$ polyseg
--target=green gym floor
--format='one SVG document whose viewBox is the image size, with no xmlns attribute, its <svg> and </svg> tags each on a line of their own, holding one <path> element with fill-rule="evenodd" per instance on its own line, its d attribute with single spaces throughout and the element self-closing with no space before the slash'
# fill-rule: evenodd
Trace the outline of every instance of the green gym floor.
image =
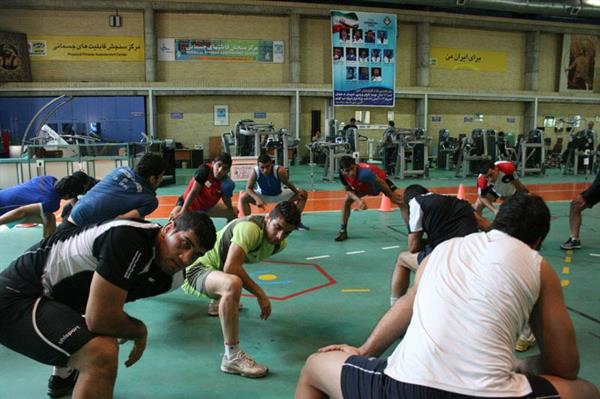
<svg viewBox="0 0 600 399">
<path fill-rule="evenodd" d="M 219 319 L 206 316 L 207 301 L 187 295 L 179 290 L 163 296 L 141 300 L 126 306 L 127 312 L 145 322 L 149 330 L 148 346 L 141 360 L 129 369 L 122 365 L 132 344 L 125 343 L 121 348 L 121 363 L 115 389 L 115 398 L 139 399 L 150 398 L 248 398 L 292 398 L 300 370 L 307 356 L 318 348 L 331 343 L 361 344 L 376 322 L 389 306 L 389 282 L 396 256 L 406 245 L 406 228 L 398 211 L 380 212 L 376 208 L 352 214 L 348 229 L 350 239 L 341 243 L 333 241 L 339 226 L 341 195 L 335 207 L 303 214 L 303 222 L 312 230 L 294 232 L 289 238 L 289 248 L 266 262 L 245 267 L 272 299 L 272 316 L 266 321 L 260 320 L 258 305 L 253 297 L 244 297 L 240 320 L 240 342 L 244 350 L 271 369 L 267 378 L 255 380 L 222 373 L 219 369 L 223 348 Z M 581 364 L 580 377 L 600 385 L 600 264 L 599 207 L 584 212 L 581 236 L 583 247 L 571 253 L 560 250 L 559 246 L 568 236 L 568 198 L 573 197 L 572 190 L 552 197 L 561 200 L 548 202 L 553 216 L 551 230 L 540 252 L 552 264 L 562 281 L 567 305 L 576 328 Z M 0 398 L 44 398 L 51 369 L 0 346 Z M 0 232 L 0 270 L 41 237 L 41 227 L 17 228 Z M 476 178 L 458 179 L 449 172 L 434 170 L 430 179 L 395 180 L 399 188 L 417 182 L 428 187 L 445 187 L 447 191 L 456 193 L 458 185 L 464 183 L 471 191 Z M 566 176 L 551 168 L 546 176 L 524 176 L 523 184 L 548 192 L 553 190 L 550 183 L 592 183 L 592 176 Z M 178 170 L 178 184 L 159 188 L 159 196 L 181 195 L 193 169 Z M 310 189 L 310 170 L 308 166 L 291 167 L 291 179 L 297 186 Z M 339 191 L 342 184 L 321 182 L 322 168 L 316 167 L 314 188 L 318 191 Z M 216 228 L 224 226 L 224 219 L 215 219 Z M 242 183 L 237 183 L 236 191 L 242 188 Z M 535 346 L 528 354 L 537 352 Z"/>
</svg>

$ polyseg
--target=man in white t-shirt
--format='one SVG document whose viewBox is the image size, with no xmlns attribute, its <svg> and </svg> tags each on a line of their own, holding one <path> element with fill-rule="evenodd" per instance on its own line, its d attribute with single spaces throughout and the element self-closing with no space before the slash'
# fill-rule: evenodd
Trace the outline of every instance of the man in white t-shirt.
<svg viewBox="0 0 600 399">
<path fill-rule="evenodd" d="M 520 192 L 507 199 L 501 207 L 490 231 L 448 240 L 438 245 L 419 267 L 414 285 L 382 318 L 362 346 L 330 345 L 309 357 L 301 373 L 296 392 L 296 398 L 308 399 L 328 396 L 336 398 L 448 398 L 457 396 L 519 398 L 600 398 L 600 392 L 593 384 L 577 378 L 579 362 L 574 329 L 565 305 L 559 279 L 550 265 L 537 251 L 549 230 L 551 213 L 541 197 Z M 541 343 L 539 355 L 517 360 L 514 355 L 513 348 L 518 335 L 528 321 Z M 389 358 L 381 359 L 371 356 L 379 356 L 399 338 L 403 339 Z"/>
</svg>

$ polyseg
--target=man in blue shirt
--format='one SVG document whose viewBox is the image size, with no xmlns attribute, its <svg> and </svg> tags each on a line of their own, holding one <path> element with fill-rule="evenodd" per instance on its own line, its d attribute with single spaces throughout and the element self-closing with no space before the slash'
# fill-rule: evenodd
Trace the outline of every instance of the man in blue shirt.
<svg viewBox="0 0 600 399">
<path fill-rule="evenodd" d="M 147 153 L 140 160 L 134 169 L 123 167 L 115 169 L 98 183 L 76 203 L 68 219 L 70 223 L 80 226 L 96 223 L 115 218 L 134 219 L 142 219 L 157 208 L 158 204 L 155 191 L 161 182 L 166 168 L 166 162 L 159 155 Z"/>
<path fill-rule="evenodd" d="M 289 180 L 289 176 L 287 170 L 283 167 L 279 165 L 274 165 L 268 154 L 261 154 L 258 159 L 257 164 L 252 171 L 247 182 L 246 190 L 240 193 L 239 202 L 245 216 L 249 216 L 251 213 L 250 203 L 266 211 L 266 204 L 271 203 L 278 203 L 284 201 L 289 201 L 294 203 L 302 213 L 307 202 L 308 194 L 306 190 L 296 188 L 294 184 Z M 307 227 L 301 224 L 300 229 L 308 230 Z"/>
<path fill-rule="evenodd" d="M 54 214 L 59 208 L 61 200 L 66 200 L 75 198 L 85 190 L 79 179 L 73 176 L 65 177 L 58 181 L 54 176 L 38 176 L 25 183 L 4 189 L 0 191 L 0 225 L 14 225 L 20 222 L 42 223 L 44 238 L 50 235 L 56 230 L 56 220 Z"/>
</svg>

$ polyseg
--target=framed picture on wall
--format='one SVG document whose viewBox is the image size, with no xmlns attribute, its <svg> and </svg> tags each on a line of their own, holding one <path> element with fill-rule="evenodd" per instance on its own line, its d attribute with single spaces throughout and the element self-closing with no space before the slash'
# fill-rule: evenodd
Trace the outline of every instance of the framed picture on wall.
<svg viewBox="0 0 600 399">
<path fill-rule="evenodd" d="M 228 105 L 215 105 L 214 108 L 214 125 L 217 126 L 224 126 L 229 125 L 229 118 Z"/>
<path fill-rule="evenodd" d="M 563 37 L 562 59 L 559 84 L 561 91 L 568 90 L 581 90 L 592 91 L 594 83 L 594 72 L 598 42 L 598 38 L 594 36 L 584 35 L 573 35 L 565 34 Z"/>
<path fill-rule="evenodd" d="M 32 79 L 31 75 L 29 54 L 27 38 L 25 34 L 8 32 L 0 32 L 0 82 L 30 82 Z"/>
</svg>

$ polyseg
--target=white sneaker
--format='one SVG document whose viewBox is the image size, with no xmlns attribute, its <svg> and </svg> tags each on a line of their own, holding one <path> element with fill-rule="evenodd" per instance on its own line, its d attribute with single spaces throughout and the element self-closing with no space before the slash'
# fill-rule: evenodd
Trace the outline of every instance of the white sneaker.
<svg viewBox="0 0 600 399">
<path fill-rule="evenodd" d="M 238 374 L 245 377 L 258 378 L 266 376 L 268 372 L 268 368 L 266 366 L 256 363 L 256 361 L 240 350 L 235 356 L 235 357 L 229 360 L 224 353 L 221 364 L 221 371 L 226 372 L 224 373 Z"/>
<path fill-rule="evenodd" d="M 536 344 L 536 340 L 534 336 L 530 331 L 529 334 L 521 334 L 518 339 L 515 345 L 515 350 L 519 352 L 524 352 Z"/>
<path fill-rule="evenodd" d="M 219 316 L 219 306 L 220 300 L 211 299 L 208 305 L 207 314 L 214 317 Z M 240 301 L 239 308 L 240 310 L 243 309 L 243 305 Z"/>
</svg>

